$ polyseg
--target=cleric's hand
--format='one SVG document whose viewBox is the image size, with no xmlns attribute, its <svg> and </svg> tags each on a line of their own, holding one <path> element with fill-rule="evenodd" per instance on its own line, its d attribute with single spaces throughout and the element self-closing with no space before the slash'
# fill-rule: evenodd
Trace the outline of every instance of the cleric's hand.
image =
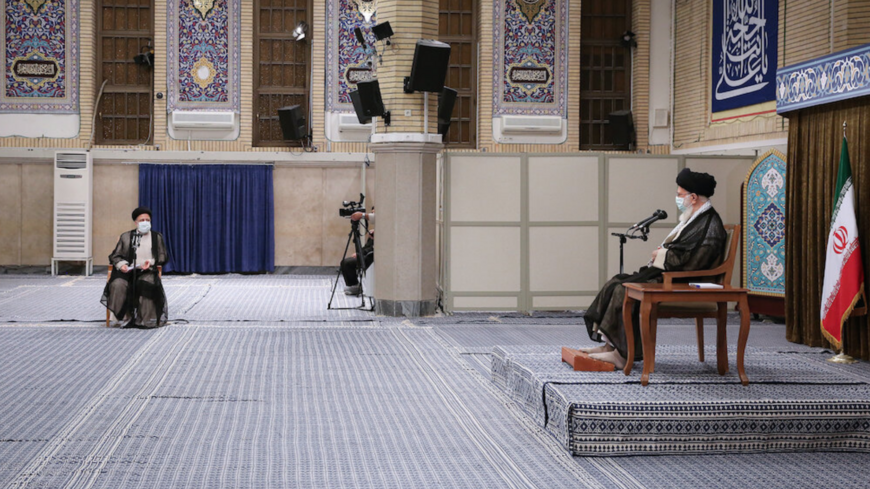
<svg viewBox="0 0 870 489">
<path fill-rule="evenodd" d="M 146 260 L 143 265 L 142 268 L 143 271 L 148 270 L 150 267 L 150 261 Z"/>
<path fill-rule="evenodd" d="M 128 265 L 124 265 L 122 266 L 121 266 L 120 270 L 122 273 L 126 273 L 130 270 L 129 269 Z"/>
</svg>

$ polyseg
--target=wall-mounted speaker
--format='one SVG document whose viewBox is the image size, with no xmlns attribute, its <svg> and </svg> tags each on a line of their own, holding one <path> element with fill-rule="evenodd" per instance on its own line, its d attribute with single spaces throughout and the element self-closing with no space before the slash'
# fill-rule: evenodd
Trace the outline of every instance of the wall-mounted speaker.
<svg viewBox="0 0 870 489">
<path fill-rule="evenodd" d="M 372 117 L 379 117 L 384 116 L 385 108 L 382 99 L 378 80 L 371 80 L 357 83 L 357 90 L 350 93 L 356 114 L 361 124 L 366 124 L 370 122 Z"/>
<path fill-rule="evenodd" d="M 457 95 L 457 91 L 445 86 L 439 94 L 438 101 L 438 116 L 437 120 L 438 126 L 438 133 L 443 136 L 446 135 L 450 125 Z"/>
<path fill-rule="evenodd" d="M 408 86 L 411 91 L 426 92 L 441 92 L 447 72 L 451 49 L 450 45 L 439 41 L 431 40 L 417 40 Z"/>
<path fill-rule="evenodd" d="M 630 150 L 635 141 L 635 134 L 632 114 L 630 110 L 623 110 L 610 113 L 608 119 L 613 144 Z"/>
<path fill-rule="evenodd" d="M 357 117 L 360 124 L 368 124 L 372 121 L 372 117 L 366 117 L 364 111 L 360 94 L 358 90 L 350 92 L 350 97 Z"/>
<path fill-rule="evenodd" d="M 299 140 L 307 137 L 308 135 L 306 120 L 300 105 L 292 105 L 294 106 L 285 107 L 278 109 L 279 121 L 283 134 L 285 140 Z"/>
</svg>

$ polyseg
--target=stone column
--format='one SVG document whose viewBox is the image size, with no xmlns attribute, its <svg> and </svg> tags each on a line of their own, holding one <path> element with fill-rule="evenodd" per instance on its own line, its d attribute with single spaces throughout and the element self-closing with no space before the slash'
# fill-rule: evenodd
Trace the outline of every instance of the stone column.
<svg viewBox="0 0 870 489">
<path fill-rule="evenodd" d="M 375 211 L 376 247 L 374 294 L 377 314 L 388 316 L 431 316 L 435 311 L 437 295 L 436 230 L 436 157 L 442 146 L 439 136 L 414 133 L 375 134 L 371 148 L 377 164 L 375 187 L 377 202 Z"/>
<path fill-rule="evenodd" d="M 436 228 L 436 155 L 442 148 L 441 140 L 430 123 L 431 134 L 427 134 L 423 122 L 424 94 L 403 94 L 403 79 L 410 74 L 416 41 L 420 39 L 437 39 L 439 2 L 427 0 L 378 0 L 377 23 L 389 21 L 395 33 L 391 45 L 383 51 L 383 64 L 378 64 L 377 73 L 385 106 L 392 113 L 392 125 L 386 133 L 382 121 L 378 121 L 378 133 L 373 135 L 370 148 L 375 155 L 376 237 L 375 279 L 374 294 L 378 314 L 390 316 L 418 316 L 434 314 L 437 299 Z M 437 109 L 437 94 L 430 94 L 430 120 L 434 120 Z"/>
</svg>

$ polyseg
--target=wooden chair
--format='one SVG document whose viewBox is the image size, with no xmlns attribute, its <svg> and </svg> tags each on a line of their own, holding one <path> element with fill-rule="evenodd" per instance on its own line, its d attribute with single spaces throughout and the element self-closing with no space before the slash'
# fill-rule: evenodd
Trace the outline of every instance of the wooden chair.
<svg viewBox="0 0 870 489">
<path fill-rule="evenodd" d="M 111 312 L 107 307 L 106 314 L 106 327 L 110 327 L 110 322 Z M 108 271 L 107 280 L 107 284 L 111 279 L 112 271 L 114 267 L 110 265 Z M 157 266 L 158 276 L 162 278 L 162 266 Z"/>
<path fill-rule="evenodd" d="M 704 363 L 704 318 L 714 318 L 723 325 L 727 322 L 727 307 L 713 302 L 688 302 L 684 303 L 674 302 L 668 302 L 660 305 L 650 318 L 650 330 L 653 342 L 655 342 L 657 323 L 658 318 L 695 318 L 699 360 Z M 690 278 L 699 281 L 730 285 L 741 235 L 741 225 L 726 225 L 725 227 L 727 233 L 726 246 L 723 255 L 723 259 L 717 267 L 707 270 L 670 272 L 663 272 L 664 289 L 670 288 L 675 280 L 679 282 L 688 282 Z M 717 343 L 725 347 L 726 340 L 724 327 L 718 328 Z"/>
</svg>

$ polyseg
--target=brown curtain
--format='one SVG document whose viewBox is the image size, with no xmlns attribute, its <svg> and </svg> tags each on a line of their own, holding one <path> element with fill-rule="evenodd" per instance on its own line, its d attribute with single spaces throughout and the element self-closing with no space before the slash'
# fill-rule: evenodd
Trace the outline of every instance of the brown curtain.
<svg viewBox="0 0 870 489">
<path fill-rule="evenodd" d="M 787 171 L 786 278 L 786 313 L 787 337 L 789 341 L 830 348 L 820 331 L 820 307 L 824 273 L 826 243 L 833 209 L 834 189 L 840 156 L 843 133 L 843 121 L 847 123 L 846 133 L 856 194 L 856 211 L 865 275 L 865 287 L 870 274 L 870 96 L 797 111 L 789 120 L 789 137 Z M 870 338 L 868 316 L 850 318 L 845 324 L 843 337 L 846 353 L 870 361 Z"/>
</svg>

